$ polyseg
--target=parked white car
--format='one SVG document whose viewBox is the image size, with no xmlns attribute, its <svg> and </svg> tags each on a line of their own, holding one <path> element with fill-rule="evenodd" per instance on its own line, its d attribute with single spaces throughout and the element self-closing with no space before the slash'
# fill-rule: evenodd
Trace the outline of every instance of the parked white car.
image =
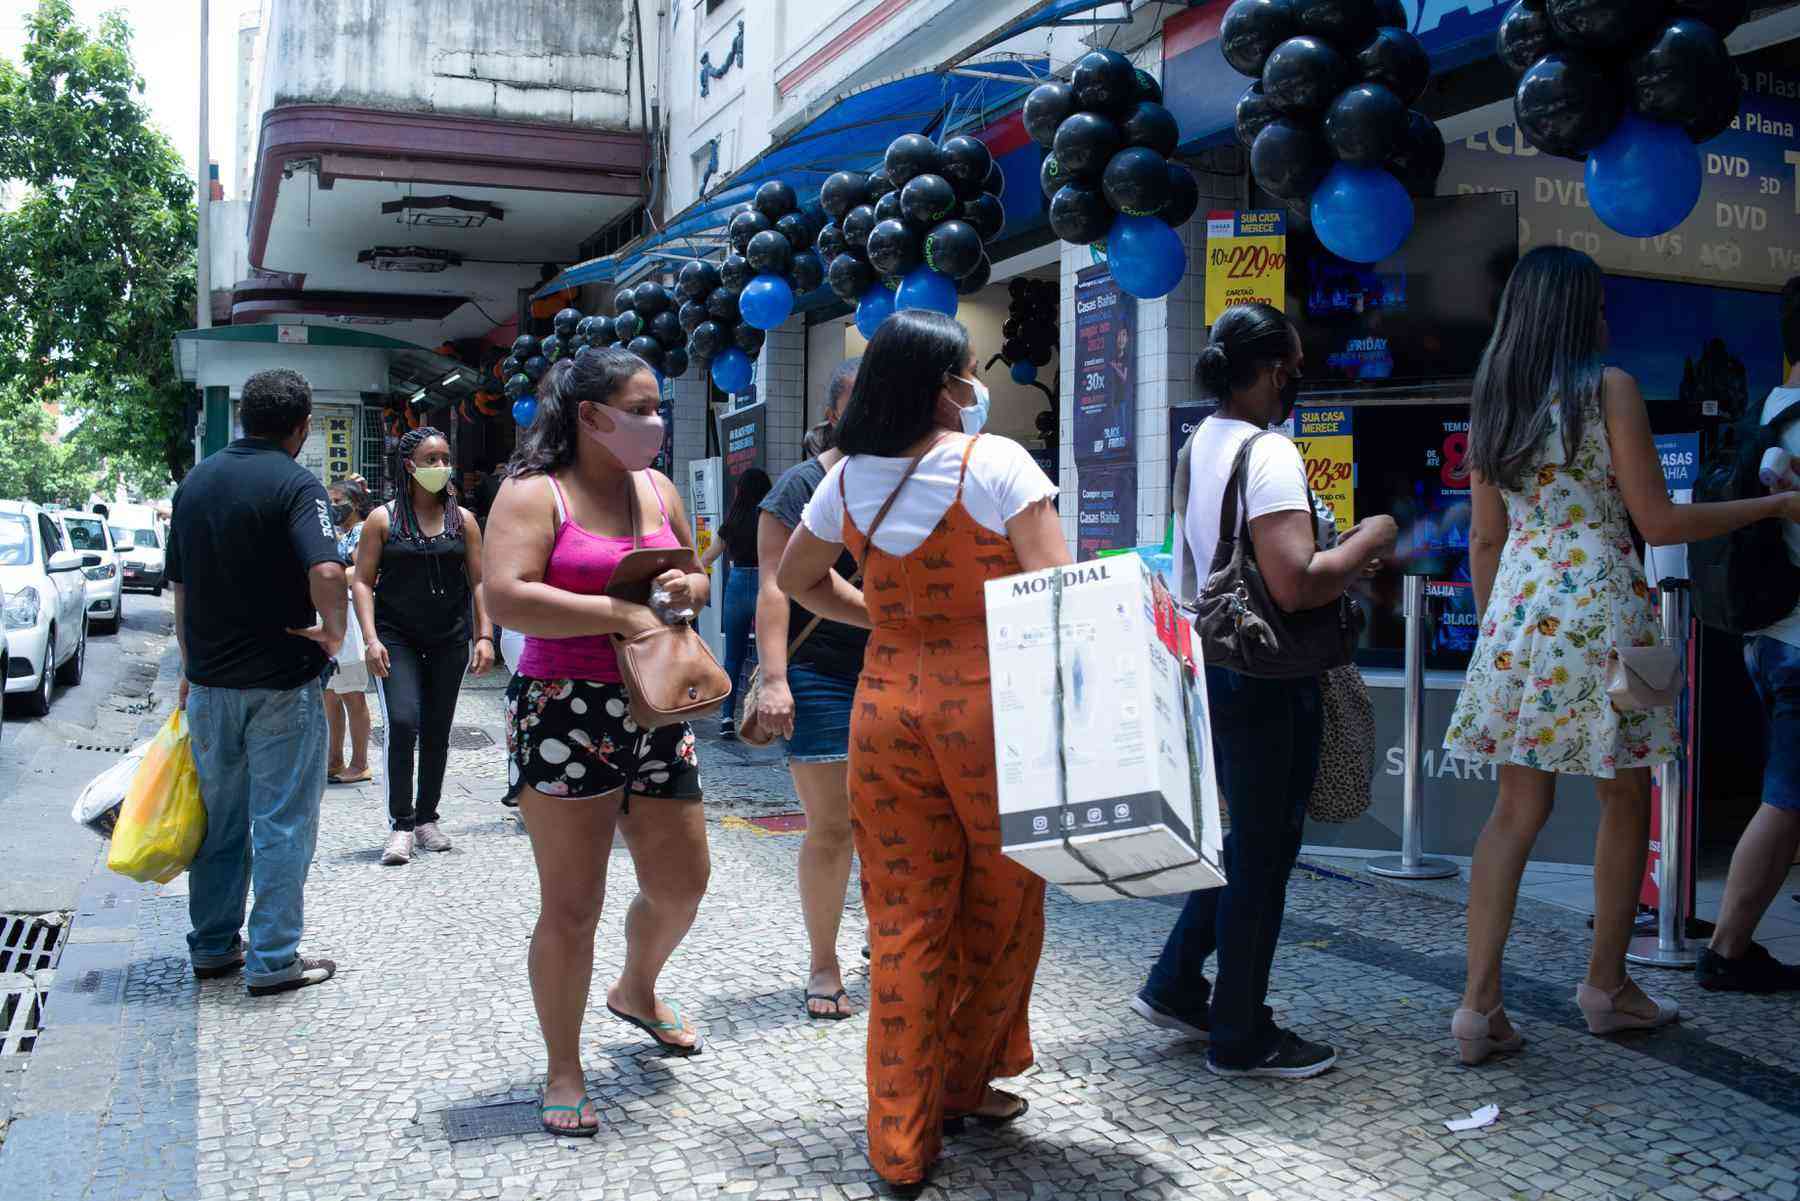
<svg viewBox="0 0 1800 1201">
<path fill-rule="evenodd" d="M 165 542 L 164 525 L 151 509 L 134 506 L 121 506 L 111 511 L 107 520 L 116 541 L 130 541 L 132 549 L 122 552 L 123 572 L 122 586 L 128 590 L 148 591 L 160 597 L 165 583 Z"/>
<path fill-rule="evenodd" d="M 100 565 L 84 568 L 86 603 L 90 622 L 99 623 L 106 632 L 117 633 L 122 622 L 123 606 L 123 552 L 131 549 L 132 543 L 117 539 L 104 516 L 91 512 L 66 510 L 56 514 L 55 518 L 63 533 L 66 546 L 75 553 L 100 555 Z"/>
<path fill-rule="evenodd" d="M 84 669 L 87 643 L 87 614 L 84 569 L 100 565 L 99 554 L 81 554 L 65 549 L 60 527 L 34 503 L 0 500 L 0 589 L 6 596 L 0 615 L 6 638 L 6 694 L 21 694 L 26 711 L 41 716 L 49 712 L 55 681 L 71 686 L 80 683 Z"/>
</svg>

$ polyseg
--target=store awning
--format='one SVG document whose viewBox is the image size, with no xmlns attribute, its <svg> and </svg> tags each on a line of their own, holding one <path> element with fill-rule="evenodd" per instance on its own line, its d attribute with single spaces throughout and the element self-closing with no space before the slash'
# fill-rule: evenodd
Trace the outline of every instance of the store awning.
<svg viewBox="0 0 1800 1201">
<path fill-rule="evenodd" d="M 266 324 L 260 323 L 185 330 L 175 334 L 171 344 L 177 373 L 184 382 L 197 383 L 208 348 L 265 344 L 287 346 L 297 357 L 318 350 L 343 349 L 382 351 L 387 357 L 389 391 L 411 395 L 422 393 L 434 405 L 456 404 L 476 392 L 480 379 L 474 370 L 455 359 L 415 344 L 360 330 L 324 324 Z"/>
<path fill-rule="evenodd" d="M 1075 25 L 1086 27 L 1129 24 L 1131 20 L 1132 0 L 1053 0 L 990 36 L 968 47 L 953 57 L 947 65 L 955 66 L 1019 36 L 1040 28 Z"/>
<path fill-rule="evenodd" d="M 721 256 L 722 232 L 733 210 L 752 199 L 760 184 L 776 178 L 790 183 L 803 198 L 814 197 L 826 177 L 839 170 L 868 170 L 880 161 L 889 143 L 904 133 L 922 133 L 935 138 L 983 128 L 997 116 L 1018 107 L 1027 92 L 1044 78 L 1048 61 L 1040 57 L 982 63 L 978 77 L 932 68 L 880 82 L 817 103 L 800 114 L 791 131 L 725 180 L 720 187 L 676 215 L 665 228 L 616 253 L 573 266 L 540 287 L 535 297 L 583 284 L 628 280 L 659 260 Z"/>
</svg>

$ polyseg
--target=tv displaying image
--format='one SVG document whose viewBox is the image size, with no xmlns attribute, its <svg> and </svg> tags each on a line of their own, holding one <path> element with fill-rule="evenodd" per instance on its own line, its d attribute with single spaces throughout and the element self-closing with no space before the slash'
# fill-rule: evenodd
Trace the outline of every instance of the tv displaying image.
<svg viewBox="0 0 1800 1201">
<path fill-rule="evenodd" d="M 1306 356 L 1303 395 L 1344 394 L 1433 385 L 1472 377 L 1491 332 L 1503 288 L 1518 258 L 1518 214 L 1515 192 L 1417 199 L 1415 228 L 1400 252 L 1375 264 L 1352 263 L 1328 253 L 1310 230 L 1291 229 L 1288 240 L 1287 311 L 1298 325 Z"/>
</svg>

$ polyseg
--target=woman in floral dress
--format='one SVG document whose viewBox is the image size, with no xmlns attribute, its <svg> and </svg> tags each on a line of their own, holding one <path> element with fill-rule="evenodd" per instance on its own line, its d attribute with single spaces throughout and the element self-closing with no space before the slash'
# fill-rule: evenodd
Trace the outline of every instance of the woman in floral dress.
<svg viewBox="0 0 1800 1201">
<path fill-rule="evenodd" d="M 1800 495 L 1705 505 L 1675 505 L 1669 501 L 1641 395 L 1632 376 L 1601 364 L 1607 338 L 1602 273 L 1592 259 L 1571 249 L 1546 246 L 1522 258 L 1505 291 L 1495 330 L 1475 378 L 1470 446 L 1474 474 L 1471 559 L 1482 628 L 1444 744 L 1450 753 L 1499 767 L 1499 798 L 1477 844 L 1470 876 L 1468 978 L 1451 1030 L 1466 1064 L 1524 1045 L 1502 1010 L 1501 963 L 1524 866 L 1553 805 L 1557 774 L 1591 776 L 1602 805 L 1596 833 L 1594 945 L 1576 1000 L 1594 1034 L 1663 1025 L 1679 1016 L 1675 1003 L 1646 996 L 1626 975 L 1624 955 L 1632 932 L 1648 834 L 1650 768 L 1676 758 L 1679 737 L 1673 709 L 1619 711 L 1606 693 L 1606 673 L 1619 648 L 1654 645 L 1660 630 L 1631 532 L 1633 523 L 1651 545 L 1673 545 L 1715 537 L 1759 520 L 1800 510 Z"/>
</svg>

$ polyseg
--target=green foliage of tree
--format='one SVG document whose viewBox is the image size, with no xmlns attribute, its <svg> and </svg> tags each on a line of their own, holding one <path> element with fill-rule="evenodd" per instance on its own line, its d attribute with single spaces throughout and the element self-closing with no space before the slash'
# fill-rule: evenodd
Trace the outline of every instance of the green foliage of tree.
<svg viewBox="0 0 1800 1201">
<path fill-rule="evenodd" d="M 0 214 L 0 384 L 17 387 L 20 398 L 61 393 L 81 423 L 70 436 L 70 451 L 100 473 L 179 480 L 192 461 L 189 388 L 175 374 L 170 338 L 190 325 L 194 310 L 196 214 L 193 182 L 168 139 L 151 125 L 130 51 L 130 28 L 118 14 L 107 14 L 92 31 L 78 24 L 67 0 L 42 0 L 27 21 L 27 38 L 18 66 L 0 58 L 0 185 L 15 203 Z"/>
<path fill-rule="evenodd" d="M 77 506 L 84 505 L 101 481 L 91 453 L 71 441 L 55 439 L 55 422 L 44 404 L 44 397 L 14 378 L 0 383 L 0 497 Z"/>
</svg>

